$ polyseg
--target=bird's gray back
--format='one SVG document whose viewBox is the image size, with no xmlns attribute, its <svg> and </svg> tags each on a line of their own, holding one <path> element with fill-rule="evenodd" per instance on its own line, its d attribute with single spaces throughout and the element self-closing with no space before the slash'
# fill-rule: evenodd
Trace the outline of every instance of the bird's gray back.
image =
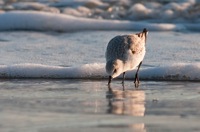
<svg viewBox="0 0 200 132">
<path fill-rule="evenodd" d="M 126 35 L 122 36 L 117 36 L 110 40 L 110 42 L 108 44 L 106 52 L 106 58 L 107 62 L 108 60 L 112 60 L 119 59 L 124 60 L 126 59 L 126 55 L 128 44 L 128 39 Z"/>
</svg>

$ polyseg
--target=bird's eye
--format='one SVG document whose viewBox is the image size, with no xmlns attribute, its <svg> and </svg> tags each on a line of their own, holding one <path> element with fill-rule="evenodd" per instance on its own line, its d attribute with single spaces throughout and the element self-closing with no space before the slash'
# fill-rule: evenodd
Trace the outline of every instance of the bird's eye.
<svg viewBox="0 0 200 132">
<path fill-rule="evenodd" d="M 116 68 L 113 72 L 114 73 L 118 72 L 117 71 Z"/>
</svg>

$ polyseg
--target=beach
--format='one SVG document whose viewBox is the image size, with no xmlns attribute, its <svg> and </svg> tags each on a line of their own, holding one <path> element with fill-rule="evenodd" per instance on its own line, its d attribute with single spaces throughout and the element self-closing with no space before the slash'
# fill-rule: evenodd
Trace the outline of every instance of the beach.
<svg viewBox="0 0 200 132">
<path fill-rule="evenodd" d="M 161 131 L 165 132 L 172 131 L 180 131 L 185 132 L 190 131 L 195 132 L 200 130 L 199 123 L 199 105 L 200 89 L 198 83 L 186 82 L 166 82 L 142 81 L 139 89 L 135 89 L 133 86 L 133 81 L 126 81 L 125 86 L 125 91 L 122 91 L 120 81 L 114 81 L 112 86 L 112 91 L 109 91 L 106 84 L 108 81 L 96 80 L 5 80 L 0 82 L 1 88 L 0 96 L 1 104 L 1 119 L 0 123 L 2 132 L 7 132 L 12 131 L 19 132 L 24 131 L 29 132 L 70 131 L 74 132 L 79 131 L 95 131 L 99 132 L 104 131 L 137 131 L 141 132 L 152 131 L 157 132 Z"/>
<path fill-rule="evenodd" d="M 108 32 L 102 31 L 92 31 L 73 33 L 66 33 L 17 31 L 18 32 L 1 32 L 0 35 L 5 41 L 1 41 L 1 56 L 7 55 L 1 58 L 1 72 L 6 72 L 9 76 L 5 78 L 1 76 L 0 86 L 1 122 L 1 131 L 7 132 L 12 131 L 19 132 L 24 131 L 28 132 L 71 131 L 139 131 L 143 132 L 150 131 L 183 131 L 199 131 L 199 104 L 200 90 L 198 81 L 188 79 L 188 78 L 180 80 L 177 76 L 167 81 L 174 67 L 180 74 L 189 76 L 194 75 L 198 79 L 198 68 L 190 69 L 191 74 L 188 74 L 188 68 L 181 65 L 198 65 L 198 33 L 168 32 L 149 32 L 149 40 L 147 44 L 147 53 L 141 69 L 141 83 L 139 88 L 135 90 L 133 81 L 134 73 L 128 73 L 125 83 L 124 90 L 120 78 L 114 79 L 111 85 L 111 90 L 108 89 L 107 82 L 108 81 L 104 71 L 105 62 L 104 53 L 105 48 L 110 37 L 119 34 L 131 33 L 131 31 L 112 31 Z M 57 44 L 66 46 L 66 41 L 71 43 L 71 49 L 82 46 L 78 53 L 71 50 L 62 53 L 63 48 L 58 48 L 53 45 Z M 160 50 L 159 44 L 165 46 L 167 50 Z M 158 73 L 157 78 L 151 76 L 155 71 Z M 195 47 L 191 55 L 189 48 L 189 47 Z M 178 63 L 178 66 L 170 67 L 169 64 L 173 65 Z M 86 67 L 82 67 L 85 59 Z M 78 77 L 69 79 L 65 75 L 72 77 Z M 67 71 L 61 68 L 71 68 Z M 178 39 L 173 36 L 177 33 Z M 164 71 L 160 70 L 159 67 L 163 67 Z M 163 74 L 167 76 L 160 79 Z M 95 53 L 94 57 L 88 57 Z M 71 58 L 70 55 L 74 56 L 76 59 Z M 73 67 L 81 67 L 74 70 Z M 82 34 L 82 39 L 78 38 Z M 191 35 L 195 38 L 191 40 Z M 182 42 L 178 40 L 188 40 Z M 144 78 L 149 76 L 149 80 Z M 186 51 L 190 54 L 185 55 Z M 99 49 L 98 53 L 95 49 Z M 182 52 L 178 52 L 181 48 Z M 6 71 L 5 67 L 9 68 Z M 145 73 L 151 74 L 148 76 Z"/>
<path fill-rule="evenodd" d="M 0 111 L 0 132 L 7 132 L 83 132 L 103 132 L 107 131 L 114 132 L 128 131 L 145 132 L 196 132 L 200 131 L 199 123 L 200 119 L 199 103 L 200 97 L 200 64 L 199 53 L 200 49 L 199 24 L 200 4 L 199 0 L 153 1 L 111 0 L 97 0 L 93 1 L 87 0 L 33 0 L 29 2 L 22 0 L 0 0 Z M 118 35 L 135 34 L 141 32 L 145 27 L 149 32 L 147 37 L 146 52 L 143 62 L 139 71 L 140 84 L 139 88 L 134 88 L 134 82 L 135 70 L 127 72 L 124 85 L 121 84 L 122 79 L 122 75 L 113 79 L 110 88 L 107 84 L 109 75 L 106 73 L 105 66 L 106 62 L 105 53 L 108 42 L 114 37 Z"/>
</svg>

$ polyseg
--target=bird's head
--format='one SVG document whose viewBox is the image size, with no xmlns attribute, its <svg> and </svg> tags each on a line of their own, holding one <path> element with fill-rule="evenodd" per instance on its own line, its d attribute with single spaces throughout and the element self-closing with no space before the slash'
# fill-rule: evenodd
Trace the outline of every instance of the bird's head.
<svg viewBox="0 0 200 132">
<path fill-rule="evenodd" d="M 109 75 L 113 78 L 117 77 L 118 76 L 122 73 L 123 73 L 124 64 L 123 63 L 121 60 L 118 59 L 116 60 L 113 61 L 113 60 L 107 62 L 106 65 L 106 70 Z"/>
</svg>

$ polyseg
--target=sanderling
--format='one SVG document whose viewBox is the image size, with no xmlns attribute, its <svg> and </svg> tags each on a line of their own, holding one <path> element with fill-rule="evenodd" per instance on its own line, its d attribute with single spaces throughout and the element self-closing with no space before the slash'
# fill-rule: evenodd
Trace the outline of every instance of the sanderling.
<svg viewBox="0 0 200 132">
<path fill-rule="evenodd" d="M 142 32 L 136 34 L 132 34 L 128 35 L 117 36 L 110 40 L 110 41 L 108 44 L 106 52 L 106 71 L 109 75 L 109 78 L 108 85 L 110 85 L 112 79 L 118 76 L 122 73 L 123 73 L 123 78 L 122 82 L 124 85 L 125 73 L 127 71 L 132 70 L 138 67 L 137 71 L 136 71 L 134 83 L 135 83 L 135 87 L 138 87 L 139 85 L 139 81 L 138 72 L 141 65 L 146 52 L 145 47 L 148 32 L 146 28 L 145 27 Z"/>
</svg>

